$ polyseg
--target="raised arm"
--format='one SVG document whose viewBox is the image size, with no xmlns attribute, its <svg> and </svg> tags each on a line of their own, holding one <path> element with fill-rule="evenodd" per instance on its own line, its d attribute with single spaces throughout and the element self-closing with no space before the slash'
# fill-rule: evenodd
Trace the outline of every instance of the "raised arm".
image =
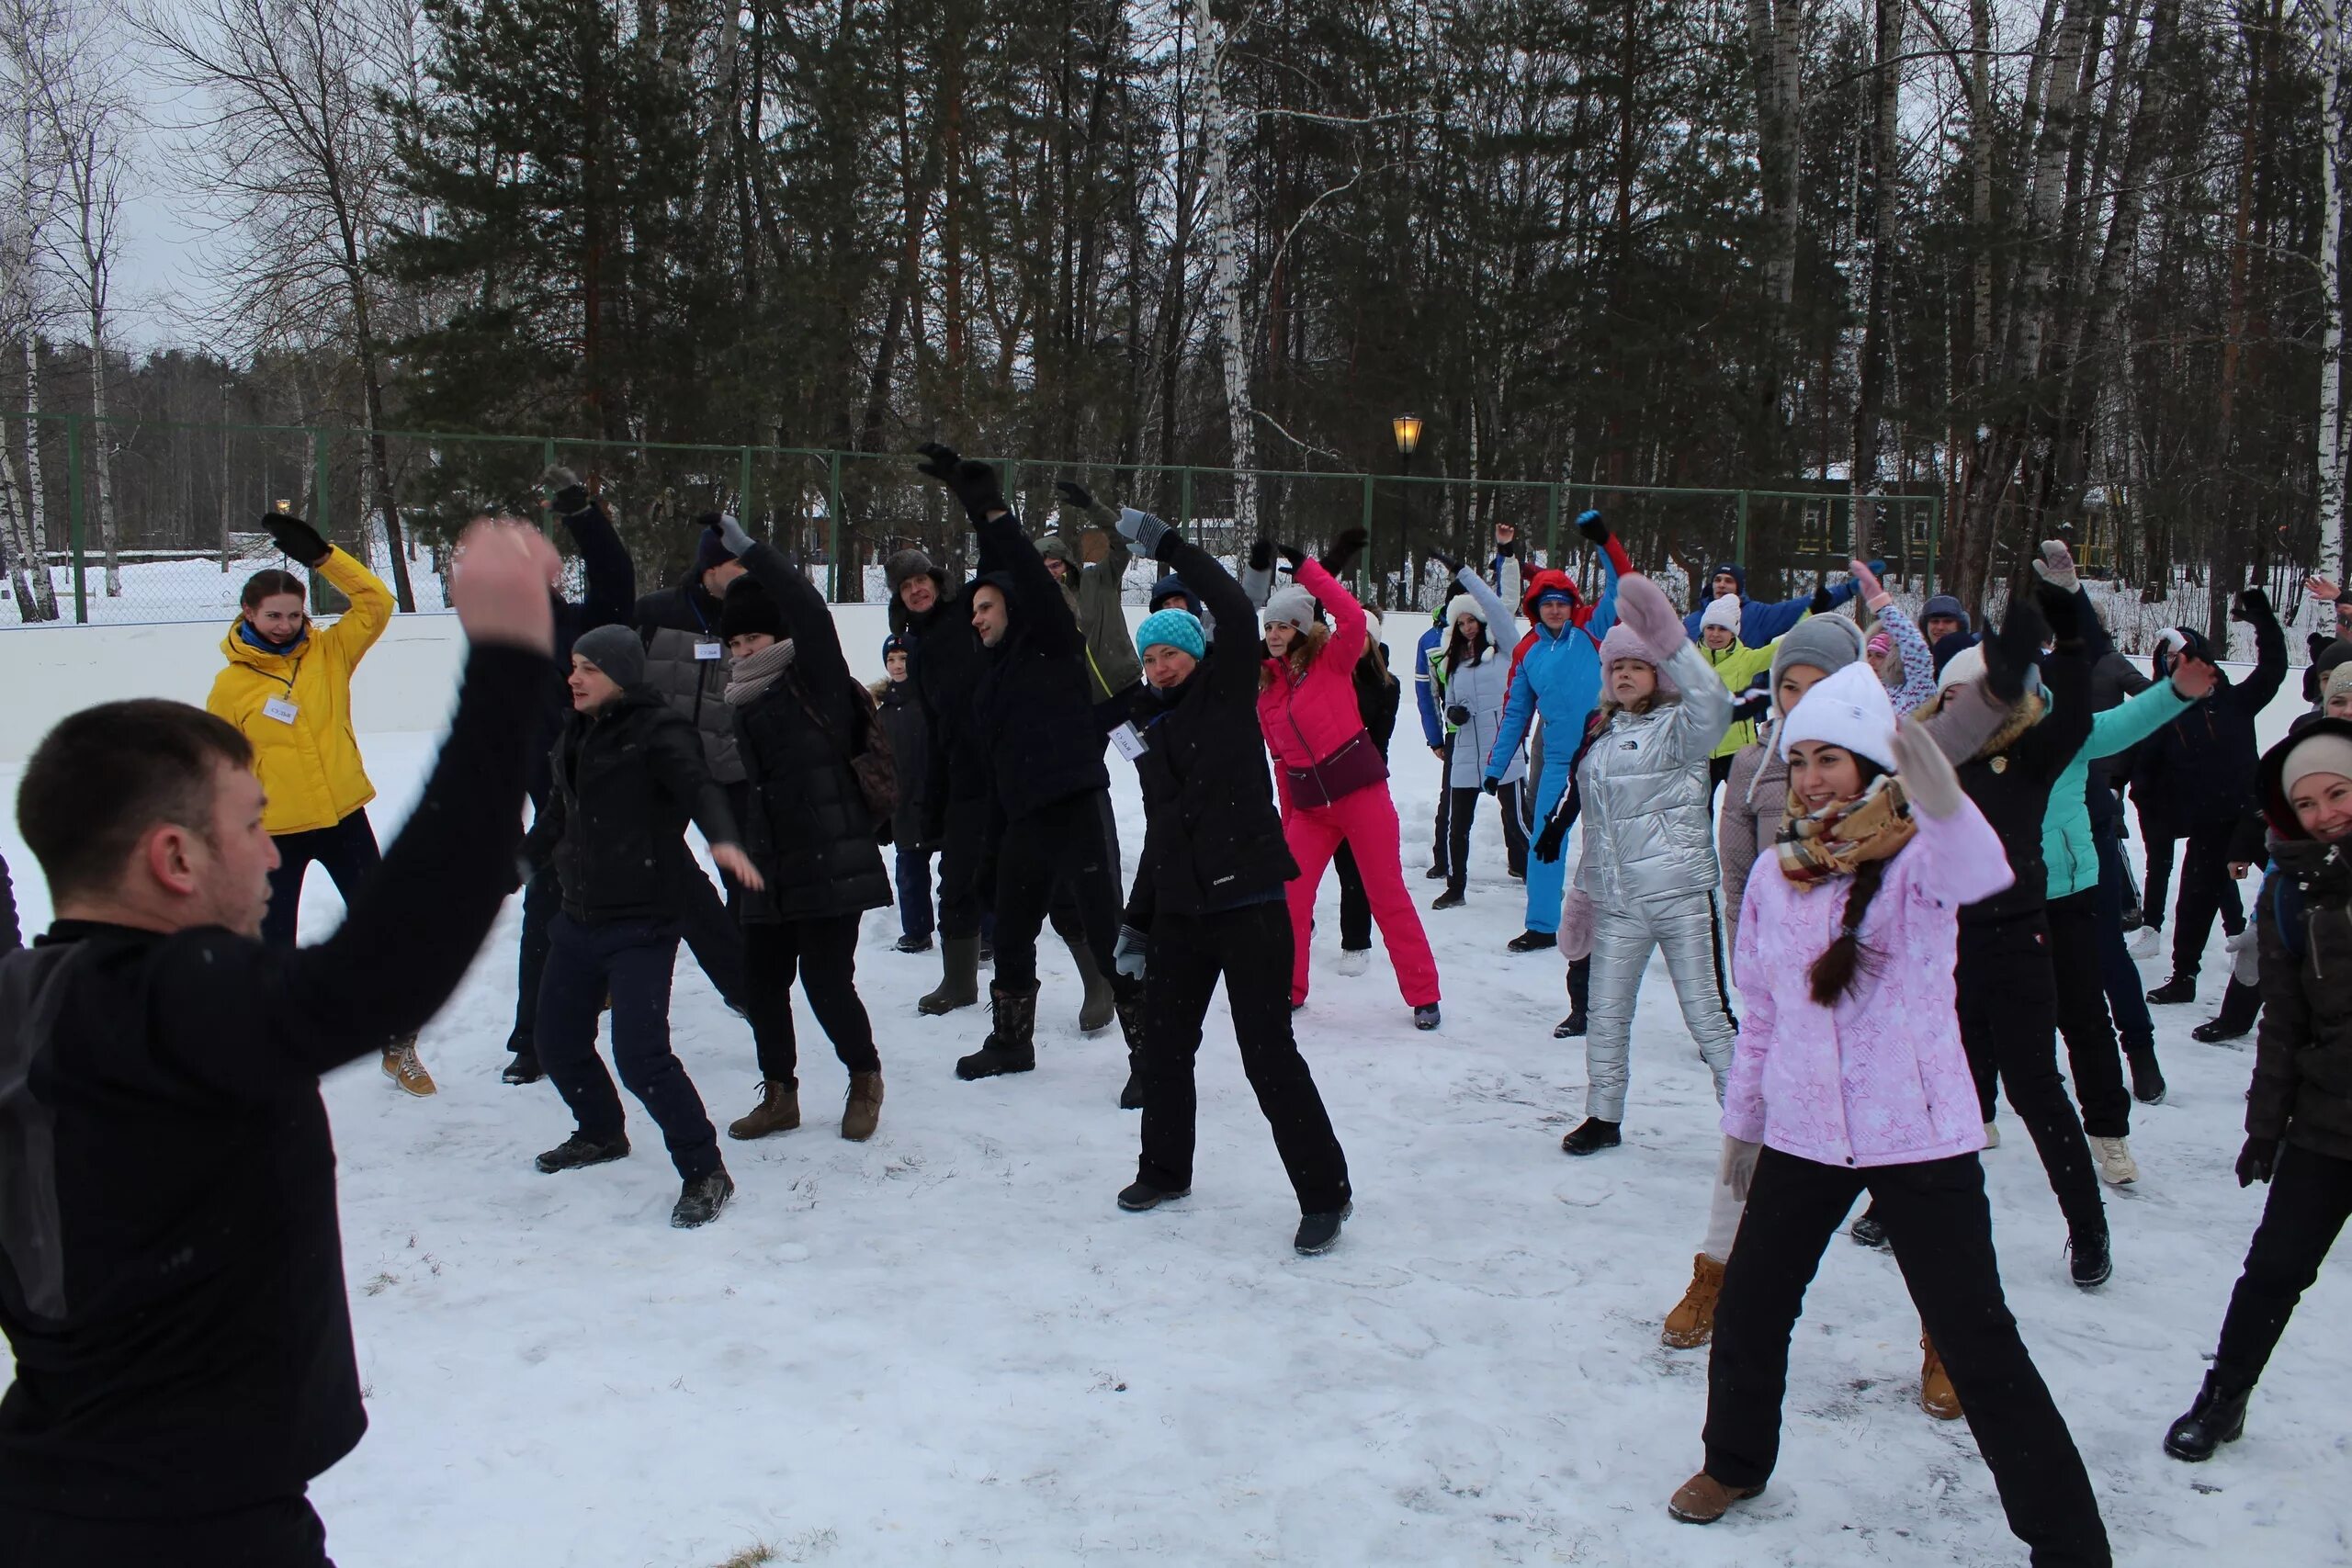
<svg viewBox="0 0 2352 1568">
<path fill-rule="evenodd" d="M 584 631 L 605 624 L 629 624 L 636 597 L 635 566 L 603 504 L 583 499 L 583 505 L 560 519 L 570 532 L 583 565 L 584 585 L 579 630 Z"/>
<path fill-rule="evenodd" d="M 768 543 L 750 540 L 738 558 L 749 574 L 775 602 L 797 649 L 793 657 L 810 679 L 810 690 L 824 691 L 852 679 L 835 622 L 821 595 L 802 572 Z"/>
<path fill-rule="evenodd" d="M 1032 645 L 1052 657 L 1080 658 L 1084 652 L 1083 637 L 1071 609 L 1032 540 L 1023 532 L 1014 513 L 999 511 L 975 526 L 984 547 L 992 549 L 1001 570 L 1012 575 L 1018 595 L 1016 613 Z"/>
<path fill-rule="evenodd" d="M 1241 584 L 1214 557 L 1171 528 L 1145 546 L 1153 558 L 1170 569 L 1196 592 L 1212 617 L 1225 631 L 1209 648 L 1206 658 L 1214 685 L 1220 694 L 1241 694 L 1253 703 L 1262 652 L 1256 639 L 1247 635 L 1256 615 Z"/>
<path fill-rule="evenodd" d="M 394 609 L 394 601 L 387 586 L 358 560 L 337 547 L 312 569 L 348 597 L 351 607 L 331 626 L 315 634 L 319 643 L 334 648 L 347 667 L 356 667 L 387 628 Z"/>
<path fill-rule="evenodd" d="M 2287 652 L 2283 630 L 2266 593 L 2256 587 L 2240 592 L 2232 617 L 2248 623 L 2254 630 L 2257 655 L 2256 671 L 2233 691 L 2242 711 L 2257 716 L 2279 691 L 2287 671 Z"/>
<path fill-rule="evenodd" d="M 1364 609 L 1350 592 L 1317 561 L 1310 558 L 1299 560 L 1295 573 L 1299 583 L 1314 594 L 1332 617 L 1333 632 L 1317 660 L 1321 664 L 1335 664 L 1343 673 L 1349 671 L 1362 653 L 1367 638 L 1367 622 Z"/>
<path fill-rule="evenodd" d="M 1487 623 L 1489 640 L 1498 643 L 1512 624 L 1510 612 L 1504 601 L 1480 574 L 1466 566 L 1456 573 L 1455 581 L 1477 604 Z"/>
</svg>

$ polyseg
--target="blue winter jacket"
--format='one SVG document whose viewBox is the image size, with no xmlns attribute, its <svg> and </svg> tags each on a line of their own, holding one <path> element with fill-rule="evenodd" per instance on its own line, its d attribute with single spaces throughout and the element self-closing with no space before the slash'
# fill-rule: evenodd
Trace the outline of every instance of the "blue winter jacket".
<svg viewBox="0 0 2352 1568">
<path fill-rule="evenodd" d="M 1547 727 L 1546 767 L 1551 768 L 1552 743 L 1559 743 L 1561 767 L 1572 757 L 1600 694 L 1601 671 L 1598 646 L 1615 622 L 1619 578 L 1609 550 L 1598 551 L 1604 573 L 1603 590 L 1589 618 L 1581 624 L 1574 620 L 1555 634 L 1537 618 L 1510 689 L 1499 731 L 1487 761 L 1486 776 L 1499 778 L 1524 742 L 1534 716 L 1540 711 Z"/>
<path fill-rule="evenodd" d="M 1441 749 L 1444 743 L 1443 727 L 1434 696 L 1433 684 L 1429 669 L 1429 656 L 1442 645 L 1447 629 L 1441 620 L 1424 632 L 1417 643 L 1414 662 L 1414 678 L 1417 706 L 1428 746 Z"/>
<path fill-rule="evenodd" d="M 1714 576 L 1729 573 L 1737 583 L 1741 603 L 1740 641 L 1748 648 L 1760 648 L 1790 631 L 1810 610 L 1813 597 L 1810 592 L 1774 604 L 1761 604 L 1747 596 L 1745 568 L 1734 563 L 1719 563 L 1709 570 L 1701 589 L 1701 604 L 1685 617 L 1685 631 L 1694 643 L 1701 641 L 1702 616 Z M 1850 580 L 1828 587 L 1832 606 L 1842 604 L 1854 597 L 1860 584 Z M 1883 574 L 1884 562 L 1871 562 L 1872 571 Z"/>
</svg>

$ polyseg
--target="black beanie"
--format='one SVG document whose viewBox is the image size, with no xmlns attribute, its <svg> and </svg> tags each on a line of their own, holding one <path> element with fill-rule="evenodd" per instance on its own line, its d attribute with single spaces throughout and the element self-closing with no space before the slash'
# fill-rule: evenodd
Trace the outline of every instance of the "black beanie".
<svg viewBox="0 0 2352 1568">
<path fill-rule="evenodd" d="M 722 602 L 719 627 L 722 641 L 750 634 L 765 634 L 780 640 L 786 635 L 780 606 L 757 581 L 747 576 L 738 579 L 729 586 Z"/>
</svg>

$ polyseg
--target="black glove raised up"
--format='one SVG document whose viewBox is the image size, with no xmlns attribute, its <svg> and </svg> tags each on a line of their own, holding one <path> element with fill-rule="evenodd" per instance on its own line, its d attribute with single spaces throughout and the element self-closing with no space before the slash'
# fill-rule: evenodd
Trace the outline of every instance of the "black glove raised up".
<svg viewBox="0 0 2352 1568">
<path fill-rule="evenodd" d="M 1611 536 L 1600 511 L 1589 509 L 1578 515 L 1574 525 L 1578 533 L 1596 547 L 1604 546 Z"/>
<path fill-rule="evenodd" d="M 1087 489 L 1074 480 L 1061 479 L 1055 482 L 1055 489 L 1065 503 L 1084 513 L 1091 513 L 1095 506 L 1094 499 Z"/>
<path fill-rule="evenodd" d="M 1251 543 L 1247 557 L 1247 567 L 1251 572 L 1262 574 L 1272 572 L 1275 547 L 1272 539 L 1261 537 Z"/>
<path fill-rule="evenodd" d="M 2267 1184 L 2273 1178 L 2279 1148 L 2278 1139 L 2248 1136 L 2235 1163 L 2235 1172 L 2239 1185 L 2244 1188 L 2256 1181 Z"/>
<path fill-rule="evenodd" d="M 1827 615 L 1835 607 L 1836 602 L 1826 583 L 1817 585 L 1811 597 L 1808 607 L 1811 614 L 1816 615 Z"/>
<path fill-rule="evenodd" d="M 2014 704 L 2024 695 L 2028 672 L 2033 669 L 2051 627 L 2032 598 L 2022 595 L 2013 599 L 2002 626 L 1985 640 L 1986 685 L 2000 702 Z"/>
<path fill-rule="evenodd" d="M 1324 569 L 1336 578 L 1343 578 L 1368 543 L 1368 534 L 1363 527 L 1356 527 L 1342 531 L 1317 559 Z"/>
<path fill-rule="evenodd" d="M 1273 547 L 1294 572 L 1305 564 L 1308 558 L 1301 547 L 1274 541 Z"/>
<path fill-rule="evenodd" d="M 2046 620 L 2050 635 L 2059 646 L 2076 644 L 2080 636 L 2078 601 L 2075 593 L 2049 581 L 2037 580 L 2033 599 Z"/>
<path fill-rule="evenodd" d="M 2275 620 L 2275 612 L 2266 592 L 2262 588 L 2250 586 L 2242 590 L 2235 595 L 2230 615 L 2231 620 L 2250 624 Z"/>
<path fill-rule="evenodd" d="M 1431 549 L 1428 557 L 1443 567 L 1449 579 L 1456 578 L 1465 569 L 1466 564 L 1462 558 Z"/>
<path fill-rule="evenodd" d="M 548 507 L 560 518 L 568 519 L 586 511 L 591 503 L 588 491 L 573 470 L 560 466 L 549 468 L 542 476 L 541 488 Z"/>
<path fill-rule="evenodd" d="M 304 520 L 288 513 L 273 512 L 264 514 L 263 521 L 280 552 L 307 567 L 315 568 L 323 563 L 332 552 L 332 545 Z"/>
<path fill-rule="evenodd" d="M 925 460 L 916 466 L 918 471 L 941 481 L 964 505 L 974 522 L 985 521 L 990 513 L 1009 512 L 992 466 L 978 460 L 961 457 L 953 448 L 933 441 L 917 448 Z"/>
</svg>

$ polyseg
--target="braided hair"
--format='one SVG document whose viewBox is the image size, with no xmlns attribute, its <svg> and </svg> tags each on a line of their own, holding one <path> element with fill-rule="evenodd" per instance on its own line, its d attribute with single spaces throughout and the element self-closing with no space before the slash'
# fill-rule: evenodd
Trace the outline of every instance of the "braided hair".
<svg viewBox="0 0 2352 1568">
<path fill-rule="evenodd" d="M 1869 908 L 1883 883 L 1887 860 L 1866 861 L 1855 870 L 1846 898 L 1839 935 L 1811 965 L 1807 973 L 1810 997 L 1818 1007 L 1833 1007 L 1839 998 L 1850 992 L 1861 978 L 1877 972 L 1883 956 L 1863 947 L 1858 935 Z M 1855 755 L 1864 789 L 1885 771 L 1870 760 Z"/>
</svg>

